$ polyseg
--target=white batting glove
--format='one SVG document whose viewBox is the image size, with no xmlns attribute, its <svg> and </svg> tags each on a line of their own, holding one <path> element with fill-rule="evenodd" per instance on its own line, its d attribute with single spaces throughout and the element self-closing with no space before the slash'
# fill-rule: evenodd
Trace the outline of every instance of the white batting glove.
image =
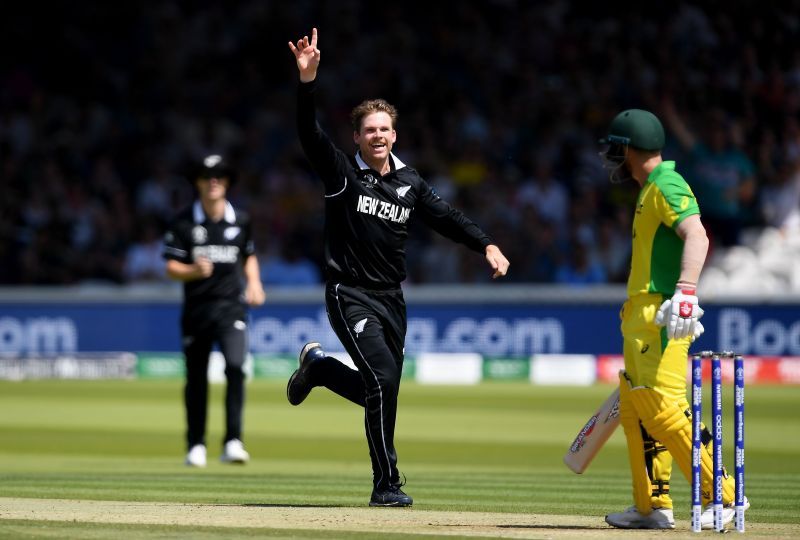
<svg viewBox="0 0 800 540">
<path fill-rule="evenodd" d="M 655 324 L 662 326 L 667 326 L 667 335 L 669 339 L 681 339 L 691 335 L 695 340 L 703 332 L 702 325 L 697 334 L 698 319 L 704 314 L 703 310 L 699 307 L 695 289 L 685 288 L 678 288 L 671 299 L 664 302 L 660 307 L 654 320 Z"/>
<path fill-rule="evenodd" d="M 699 338 L 704 332 L 704 328 L 701 322 L 699 320 L 695 323 L 694 332 L 692 338 L 693 342 Z"/>
<path fill-rule="evenodd" d="M 660 326 L 664 326 L 664 314 L 671 306 L 671 300 L 666 300 L 662 305 L 656 315 L 655 320 L 656 325 Z M 696 341 L 704 332 L 704 325 L 698 320 L 694 326 L 694 330 L 692 338 L 692 342 Z M 702 308 L 698 308 L 699 312 L 698 319 L 701 318 L 704 312 Z"/>
</svg>

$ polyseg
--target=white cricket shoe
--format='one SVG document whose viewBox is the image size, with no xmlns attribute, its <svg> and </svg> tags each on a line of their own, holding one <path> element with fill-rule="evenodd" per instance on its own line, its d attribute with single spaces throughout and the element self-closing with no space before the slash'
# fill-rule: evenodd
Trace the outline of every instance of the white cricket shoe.
<svg viewBox="0 0 800 540">
<path fill-rule="evenodd" d="M 713 503 L 709 503 L 705 508 L 701 515 L 700 521 L 701 523 L 701 529 L 706 530 L 714 529 L 714 518 Z M 735 502 L 733 502 L 728 505 L 723 506 L 722 513 L 722 525 L 724 527 L 732 522 L 735 516 Z M 745 512 L 750 506 L 748 498 L 744 496 L 744 506 Z"/>
<path fill-rule="evenodd" d="M 187 466 L 198 467 L 206 467 L 207 461 L 207 454 L 206 447 L 200 443 L 196 445 L 192 446 L 186 456 L 185 463 Z"/>
<path fill-rule="evenodd" d="M 223 453 L 220 458 L 220 461 L 224 463 L 229 463 L 244 464 L 248 462 L 250 458 L 249 453 L 245 450 L 241 441 L 237 439 L 232 439 L 225 444 Z"/>
<path fill-rule="evenodd" d="M 636 506 L 632 506 L 623 512 L 610 514 L 605 517 L 605 520 L 608 524 L 618 528 L 627 529 L 675 529 L 675 524 L 672 509 L 662 508 L 653 508 L 649 515 L 643 515 L 637 511 Z"/>
</svg>

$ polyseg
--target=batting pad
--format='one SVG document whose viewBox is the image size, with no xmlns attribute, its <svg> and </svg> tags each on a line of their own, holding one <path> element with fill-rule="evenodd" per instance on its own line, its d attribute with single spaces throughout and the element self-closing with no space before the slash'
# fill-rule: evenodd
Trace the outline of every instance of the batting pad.
<svg viewBox="0 0 800 540">
<path fill-rule="evenodd" d="M 673 459 L 667 449 L 661 442 L 656 441 L 649 433 L 643 432 L 645 461 L 647 465 L 650 480 L 652 488 L 651 501 L 652 508 L 673 508 L 673 502 L 670 495 L 670 483 Z"/>
<path fill-rule="evenodd" d="M 664 444 L 679 466 L 685 477 L 690 480 L 692 476 L 692 431 L 691 422 L 677 404 L 669 403 L 663 395 L 653 389 L 645 387 L 638 387 L 630 390 L 630 397 L 635 408 L 639 412 L 642 424 L 650 435 Z M 701 451 L 701 491 L 704 505 L 710 502 L 711 498 L 713 479 L 713 463 L 709 447 L 704 447 Z M 722 482 L 723 488 L 723 504 L 730 504 L 734 498 L 734 485 L 733 478 L 727 478 Z"/>
<path fill-rule="evenodd" d="M 624 370 L 620 370 L 619 374 L 620 382 L 620 423 L 623 427 L 627 443 L 631 473 L 634 502 L 639 513 L 646 516 L 652 512 L 651 495 L 652 487 L 650 481 L 645 460 L 644 449 L 644 442 L 638 415 L 631 399 L 631 384 L 626 375 Z"/>
</svg>

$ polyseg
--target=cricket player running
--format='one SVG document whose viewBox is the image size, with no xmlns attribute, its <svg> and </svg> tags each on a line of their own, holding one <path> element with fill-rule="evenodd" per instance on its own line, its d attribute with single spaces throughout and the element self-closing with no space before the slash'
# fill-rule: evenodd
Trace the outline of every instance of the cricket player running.
<svg viewBox="0 0 800 540">
<path fill-rule="evenodd" d="M 607 137 L 601 142 L 610 145 L 603 157 L 612 182 L 620 182 L 633 178 L 641 187 L 636 206 L 633 227 L 631 270 L 627 286 L 628 298 L 621 311 L 625 371 L 620 372 L 620 420 L 626 437 L 631 471 L 634 505 L 623 512 L 606 515 L 606 522 L 618 528 L 641 529 L 674 529 L 673 504 L 669 490 L 673 458 L 687 479 L 691 479 L 692 433 L 691 409 L 686 396 L 688 347 L 703 331 L 696 287 L 707 253 L 708 241 L 698 205 L 688 184 L 676 170 L 674 161 L 663 161 L 661 154 L 666 139 L 659 118 L 646 110 L 630 109 L 620 113 L 611 122 Z M 705 507 L 701 522 L 704 528 L 713 528 L 713 511 L 710 502 L 712 487 L 711 434 L 703 427 L 705 450 L 702 455 L 702 495 Z M 724 523 L 733 520 L 734 479 L 726 474 L 723 484 Z"/>
<path fill-rule="evenodd" d="M 326 207 L 325 227 L 326 309 L 332 328 L 358 369 L 353 370 L 323 352 L 319 342 L 308 343 L 301 352 L 297 369 L 287 384 L 287 399 L 293 406 L 302 403 L 314 386 L 323 386 L 365 408 L 365 428 L 373 472 L 373 488 L 369 506 L 411 506 L 412 498 L 403 492 L 394 443 L 397 402 L 403 362 L 406 327 L 406 308 L 400 283 L 406 278 L 405 249 L 409 222 L 416 217 L 441 234 L 485 256 L 495 278 L 506 275 L 509 264 L 500 250 L 478 226 L 439 197 L 414 169 L 407 166 L 392 153 L 397 113 L 394 107 L 383 100 L 367 100 L 352 111 L 353 140 L 358 149 L 355 155 L 347 155 L 336 147 L 317 123 L 314 99 L 317 88 L 315 81 L 320 60 L 317 29 L 313 29 L 311 40 L 305 37 L 289 47 L 295 57 L 299 73 L 297 116 L 299 138 L 307 157 L 324 184 Z"/>
<path fill-rule="evenodd" d="M 181 332 L 186 365 L 186 382 L 184 393 L 187 428 L 186 436 L 188 452 L 185 461 L 188 466 L 205 467 L 207 462 L 206 427 L 208 392 L 207 373 L 210 353 L 215 342 L 224 356 L 227 384 L 225 399 L 225 433 L 220 460 L 224 463 L 245 464 L 251 458 L 242 443 L 242 419 L 245 396 L 245 375 L 243 367 L 247 350 L 247 308 L 264 304 L 265 295 L 259 276 L 259 266 L 255 253 L 249 216 L 232 205 L 227 199 L 228 188 L 236 179 L 236 173 L 220 155 L 206 156 L 191 176 L 199 197 L 175 217 L 165 236 L 164 254 L 168 276 L 184 283 L 184 301 L 181 319 Z"/>
</svg>

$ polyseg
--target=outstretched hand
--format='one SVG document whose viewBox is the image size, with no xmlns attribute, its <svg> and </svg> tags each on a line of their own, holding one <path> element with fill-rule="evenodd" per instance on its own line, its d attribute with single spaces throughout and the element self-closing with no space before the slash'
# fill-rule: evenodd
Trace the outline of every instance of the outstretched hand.
<svg viewBox="0 0 800 540">
<path fill-rule="evenodd" d="M 313 27 L 311 41 L 306 35 L 295 44 L 290 41 L 288 45 L 295 57 L 300 76 L 301 82 L 309 82 L 315 79 L 320 60 L 321 53 L 317 47 L 318 39 L 318 31 Z"/>
<path fill-rule="evenodd" d="M 494 271 L 493 275 L 493 279 L 507 275 L 506 274 L 510 264 L 499 248 L 495 245 L 492 244 L 486 247 L 485 254 L 486 259 Z"/>
</svg>

